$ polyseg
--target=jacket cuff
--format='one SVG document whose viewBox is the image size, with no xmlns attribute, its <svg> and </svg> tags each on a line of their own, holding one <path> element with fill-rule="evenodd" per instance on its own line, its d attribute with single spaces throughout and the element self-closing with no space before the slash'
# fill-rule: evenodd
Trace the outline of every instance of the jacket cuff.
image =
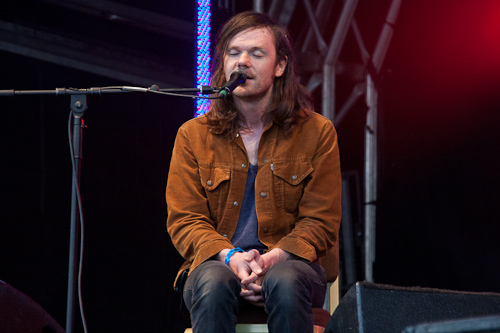
<svg viewBox="0 0 500 333">
<path fill-rule="evenodd" d="M 315 248 L 310 244 L 301 239 L 297 238 L 284 237 L 276 244 L 275 248 L 279 248 L 296 256 L 305 259 L 310 262 L 316 261 L 317 257 Z"/>
</svg>

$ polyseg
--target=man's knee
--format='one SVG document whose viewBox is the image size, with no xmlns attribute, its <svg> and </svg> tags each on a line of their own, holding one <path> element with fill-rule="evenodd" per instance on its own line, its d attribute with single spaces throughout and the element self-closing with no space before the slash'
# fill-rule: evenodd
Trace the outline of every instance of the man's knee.
<svg viewBox="0 0 500 333">
<path fill-rule="evenodd" d="M 282 298 L 292 297 L 296 292 L 305 287 L 303 282 L 301 270 L 297 270 L 297 263 L 292 261 L 287 261 L 276 265 L 271 269 L 268 272 L 263 282 L 263 288 L 264 296 L 269 296 L 273 293 L 279 293 Z M 306 265 L 308 264 L 302 263 L 300 263 Z"/>
<path fill-rule="evenodd" d="M 270 298 L 275 298 L 274 302 L 282 304 L 301 302 L 315 302 L 318 297 L 324 299 L 324 293 L 326 290 L 326 278 L 317 272 L 310 264 L 297 260 L 293 260 L 280 263 L 269 270 L 263 282 L 263 295 L 266 301 Z"/>
<path fill-rule="evenodd" d="M 207 261 L 196 268 L 188 278 L 184 290 L 184 296 L 192 299 L 186 301 L 187 304 L 193 303 L 204 300 L 204 302 L 213 303 L 230 301 L 236 298 L 240 290 L 240 284 L 235 274 L 225 265 L 217 261 Z"/>
<path fill-rule="evenodd" d="M 293 287 L 294 284 L 298 282 L 304 277 L 306 277 L 308 273 L 306 272 L 309 268 L 307 263 L 301 261 L 295 260 L 288 261 L 282 262 L 274 266 L 270 269 L 266 275 L 265 280 L 267 284 L 273 285 L 277 284 L 285 286 Z"/>
</svg>

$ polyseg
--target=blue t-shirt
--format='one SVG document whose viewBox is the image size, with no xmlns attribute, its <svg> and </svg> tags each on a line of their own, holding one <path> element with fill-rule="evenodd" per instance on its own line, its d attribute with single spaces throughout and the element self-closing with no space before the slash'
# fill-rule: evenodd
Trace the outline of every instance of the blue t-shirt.
<svg viewBox="0 0 500 333">
<path fill-rule="evenodd" d="M 261 243 L 258 237 L 258 222 L 255 204 L 255 180 L 258 169 L 258 166 L 250 164 L 248 172 L 244 195 L 241 209 L 236 230 L 231 241 L 234 247 L 240 247 L 246 251 L 256 248 L 260 253 L 268 247 Z"/>
</svg>

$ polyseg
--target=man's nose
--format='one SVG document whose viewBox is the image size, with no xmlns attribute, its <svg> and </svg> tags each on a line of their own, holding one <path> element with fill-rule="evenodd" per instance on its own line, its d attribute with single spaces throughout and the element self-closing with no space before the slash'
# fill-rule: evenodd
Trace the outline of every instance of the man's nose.
<svg viewBox="0 0 500 333">
<path fill-rule="evenodd" d="M 244 53 L 243 51 L 238 59 L 238 65 L 239 67 L 243 66 L 248 67 L 250 66 L 250 58 L 248 52 L 245 51 Z"/>
</svg>

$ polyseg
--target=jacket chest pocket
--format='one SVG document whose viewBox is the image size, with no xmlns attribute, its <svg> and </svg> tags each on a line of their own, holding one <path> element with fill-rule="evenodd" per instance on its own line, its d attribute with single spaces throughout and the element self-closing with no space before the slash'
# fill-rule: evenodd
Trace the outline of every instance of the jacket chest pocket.
<svg viewBox="0 0 500 333">
<path fill-rule="evenodd" d="M 303 161 L 283 161 L 273 162 L 272 166 L 273 178 L 273 184 L 275 188 L 276 202 L 278 208 L 283 210 L 288 213 L 296 215 L 299 202 L 302 196 L 307 176 L 314 170 L 310 161 L 305 160 Z"/>
<path fill-rule="evenodd" d="M 220 221 L 222 217 L 224 206 L 228 196 L 230 184 L 231 172 L 230 167 L 218 166 L 204 166 L 200 165 L 199 169 L 201 184 L 205 190 L 212 219 L 216 221 Z"/>
</svg>

